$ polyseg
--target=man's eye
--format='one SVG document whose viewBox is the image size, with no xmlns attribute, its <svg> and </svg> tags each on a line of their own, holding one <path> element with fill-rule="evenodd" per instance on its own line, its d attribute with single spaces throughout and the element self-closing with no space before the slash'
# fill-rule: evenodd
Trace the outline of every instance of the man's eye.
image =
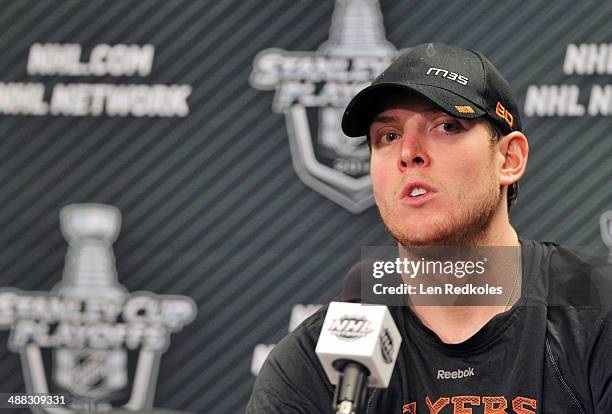
<svg viewBox="0 0 612 414">
<path fill-rule="evenodd" d="M 383 134 L 382 139 L 383 142 L 392 142 L 398 139 L 398 134 L 393 132 L 391 132 Z"/>
<path fill-rule="evenodd" d="M 452 133 L 453 132 L 458 132 L 461 128 L 459 124 L 455 122 L 444 122 L 440 124 L 440 129 L 441 127 L 444 132 Z"/>
</svg>

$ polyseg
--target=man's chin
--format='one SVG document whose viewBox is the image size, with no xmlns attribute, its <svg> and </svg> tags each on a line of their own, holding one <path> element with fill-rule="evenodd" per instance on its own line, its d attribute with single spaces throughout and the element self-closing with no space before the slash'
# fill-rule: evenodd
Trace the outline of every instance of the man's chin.
<svg viewBox="0 0 612 414">
<path fill-rule="evenodd" d="M 405 247 L 434 246 L 464 246 L 477 245 L 485 236 L 487 225 L 479 226 L 462 226 L 442 225 L 432 226 L 428 228 L 424 224 L 415 228 L 411 231 L 408 227 L 400 230 L 387 227 L 387 229 L 394 239 L 401 245 Z"/>
<path fill-rule="evenodd" d="M 418 237 L 402 235 L 394 235 L 392 234 L 396 241 L 401 245 L 405 247 L 435 246 L 448 246 L 464 244 L 466 242 L 462 242 L 455 237 L 448 237 L 440 235 L 432 236 L 428 236 Z"/>
<path fill-rule="evenodd" d="M 441 232 L 437 225 L 435 229 L 427 229 L 425 223 L 417 226 L 405 226 L 401 229 L 386 227 L 391 236 L 401 245 L 406 247 L 413 246 L 421 246 L 442 245 L 448 238 L 446 236 L 447 232 Z"/>
</svg>

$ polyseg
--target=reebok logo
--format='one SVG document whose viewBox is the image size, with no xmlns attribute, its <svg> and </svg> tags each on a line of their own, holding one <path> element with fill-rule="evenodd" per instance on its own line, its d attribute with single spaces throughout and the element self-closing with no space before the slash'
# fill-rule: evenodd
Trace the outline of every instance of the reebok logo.
<svg viewBox="0 0 612 414">
<path fill-rule="evenodd" d="M 474 369 L 470 367 L 470 368 L 463 370 L 448 371 L 442 370 L 437 370 L 437 380 L 455 379 L 459 379 L 474 376 Z"/>
</svg>

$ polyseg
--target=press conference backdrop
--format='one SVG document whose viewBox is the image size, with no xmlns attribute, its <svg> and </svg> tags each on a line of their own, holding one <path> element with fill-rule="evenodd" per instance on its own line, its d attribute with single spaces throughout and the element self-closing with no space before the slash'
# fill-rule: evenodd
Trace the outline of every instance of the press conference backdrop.
<svg viewBox="0 0 612 414">
<path fill-rule="evenodd" d="M 21 393 L 45 390 L 64 393 L 74 400 L 73 412 L 86 404 L 99 410 L 126 405 L 128 409 L 210 413 L 240 412 L 244 409 L 257 371 L 270 347 L 314 309 L 340 293 L 342 276 L 360 257 L 360 246 L 392 243 L 379 221 L 370 190 L 366 145 L 345 140 L 338 128 L 340 110 L 347 100 L 401 50 L 423 42 L 443 42 L 481 51 L 506 75 L 518 97 L 531 150 L 529 164 L 511 220 L 522 236 L 602 249 L 612 243 L 606 211 L 612 209 L 612 85 L 612 10 L 609 2 L 549 2 L 349 0 L 97 1 L 18 1 L 0 1 L 0 324 L 0 393 Z"/>
</svg>

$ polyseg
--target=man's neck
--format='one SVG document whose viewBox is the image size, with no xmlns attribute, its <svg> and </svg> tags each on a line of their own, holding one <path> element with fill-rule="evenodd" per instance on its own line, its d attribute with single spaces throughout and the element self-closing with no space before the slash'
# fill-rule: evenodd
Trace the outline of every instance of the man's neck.
<svg viewBox="0 0 612 414">
<path fill-rule="evenodd" d="M 502 299 L 489 306 L 443 306 L 434 306 L 412 305 L 412 309 L 422 322 L 426 326 L 438 335 L 443 342 L 454 344 L 463 342 L 471 337 L 495 316 L 511 308 L 520 298 L 522 275 L 520 244 L 517 233 L 507 220 L 504 226 L 498 227 L 496 232 L 488 232 L 487 236 L 479 242 L 477 246 L 487 246 L 487 248 L 495 246 L 517 247 L 513 251 L 518 255 L 512 262 L 511 271 L 506 265 L 501 265 L 496 269 L 491 270 L 491 274 L 499 275 L 500 279 L 497 283 L 502 287 Z M 501 223 L 491 223 L 496 226 Z M 404 250 L 404 254 L 411 255 Z M 508 257 L 505 252 L 501 254 Z"/>
</svg>

